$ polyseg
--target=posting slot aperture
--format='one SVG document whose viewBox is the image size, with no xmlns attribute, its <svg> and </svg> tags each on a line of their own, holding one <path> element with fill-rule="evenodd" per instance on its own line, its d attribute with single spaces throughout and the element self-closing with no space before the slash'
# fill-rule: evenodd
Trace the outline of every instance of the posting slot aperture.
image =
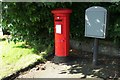
<svg viewBox="0 0 120 80">
<path fill-rule="evenodd" d="M 54 20 L 57 21 L 63 21 L 61 20 Z"/>
</svg>

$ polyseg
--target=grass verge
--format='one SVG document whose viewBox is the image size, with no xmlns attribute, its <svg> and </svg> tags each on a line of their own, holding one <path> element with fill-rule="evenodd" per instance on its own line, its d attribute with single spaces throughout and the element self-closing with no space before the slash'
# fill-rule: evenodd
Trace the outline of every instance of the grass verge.
<svg viewBox="0 0 120 80">
<path fill-rule="evenodd" d="M 23 69 L 28 66 L 39 60 L 44 61 L 44 60 L 43 56 L 47 53 L 45 52 L 43 52 L 39 54 L 35 54 L 33 51 L 35 50 L 32 48 L 30 48 L 25 45 L 24 42 L 20 42 L 16 44 L 14 44 L 14 42 L 7 43 L 9 42 L 6 41 L 0 41 L 0 80 L 3 78 L 8 76 L 22 69 Z"/>
</svg>

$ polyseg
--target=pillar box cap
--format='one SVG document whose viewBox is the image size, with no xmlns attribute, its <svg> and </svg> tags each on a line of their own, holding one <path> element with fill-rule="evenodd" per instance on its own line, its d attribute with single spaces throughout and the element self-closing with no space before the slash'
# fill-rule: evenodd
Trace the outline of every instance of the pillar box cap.
<svg viewBox="0 0 120 80">
<path fill-rule="evenodd" d="M 54 14 L 67 14 L 72 13 L 72 10 L 71 9 L 63 8 L 60 8 L 50 11 Z"/>
</svg>

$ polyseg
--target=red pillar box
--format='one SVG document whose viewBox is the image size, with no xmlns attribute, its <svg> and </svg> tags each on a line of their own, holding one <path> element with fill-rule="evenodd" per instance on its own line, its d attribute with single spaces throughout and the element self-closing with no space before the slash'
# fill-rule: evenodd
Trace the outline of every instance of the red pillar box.
<svg viewBox="0 0 120 80">
<path fill-rule="evenodd" d="M 68 9 L 56 9 L 51 11 L 54 15 L 54 26 L 55 40 L 55 54 L 54 61 L 57 62 L 61 62 L 66 61 L 68 56 L 69 56 L 69 37 L 70 31 L 69 33 L 70 19 L 70 13 L 72 13 L 72 10 Z"/>
</svg>

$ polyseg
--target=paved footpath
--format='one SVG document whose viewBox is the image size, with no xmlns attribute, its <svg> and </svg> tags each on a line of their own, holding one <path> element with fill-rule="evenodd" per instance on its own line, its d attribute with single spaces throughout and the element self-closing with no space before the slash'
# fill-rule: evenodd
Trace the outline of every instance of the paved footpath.
<svg viewBox="0 0 120 80">
<path fill-rule="evenodd" d="M 72 65 L 60 64 L 55 64 L 50 61 L 48 61 L 44 64 L 38 65 L 37 67 L 32 69 L 24 74 L 22 74 L 19 76 L 17 77 L 20 78 L 81 78 L 85 76 L 85 75 L 79 72 L 77 74 L 77 69 L 80 69 L 82 67 L 78 67 L 76 63 L 76 65 Z M 98 78 L 95 79 L 96 78 L 92 76 L 94 75 L 90 75 L 85 78 L 93 78 L 93 79 L 97 80 L 101 80 L 102 79 Z M 71 70 L 71 66 L 72 68 L 75 67 L 76 67 L 76 68 L 72 74 Z"/>
</svg>

